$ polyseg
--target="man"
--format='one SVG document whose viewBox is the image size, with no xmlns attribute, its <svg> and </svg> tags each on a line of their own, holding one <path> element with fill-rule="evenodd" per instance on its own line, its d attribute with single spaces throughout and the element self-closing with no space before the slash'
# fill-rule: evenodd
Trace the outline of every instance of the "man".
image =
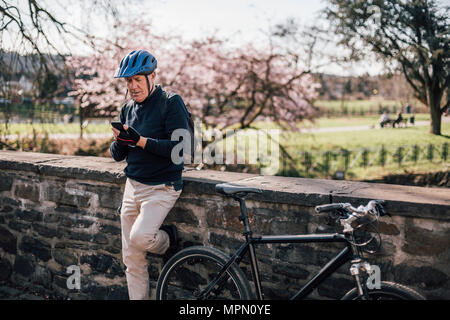
<svg viewBox="0 0 450 320">
<path fill-rule="evenodd" d="M 382 129 L 385 125 L 390 123 L 391 121 L 389 115 L 390 114 L 386 111 L 384 111 L 380 118 L 379 123 L 380 121 L 380 126 Z"/>
<path fill-rule="evenodd" d="M 394 129 L 397 124 L 399 128 L 402 121 L 403 121 L 402 112 L 400 111 L 398 111 L 396 119 L 393 122 L 393 127 Z"/>
<path fill-rule="evenodd" d="M 174 225 L 161 226 L 168 213 L 180 195 L 182 187 L 182 177 L 183 163 L 177 165 L 172 162 L 171 151 L 178 141 L 171 141 L 171 134 L 175 129 L 188 129 L 187 111 L 181 96 L 164 92 L 160 85 L 155 85 L 157 59 L 147 51 L 141 50 L 131 52 L 123 58 L 114 78 L 125 78 L 127 89 L 132 99 L 122 107 L 119 119 L 123 126 L 123 131 L 112 128 L 115 139 L 111 144 L 110 151 L 115 161 L 127 160 L 127 165 L 124 171 L 127 178 L 120 213 L 121 219 L 123 260 L 126 267 L 126 275 L 130 300 L 145 300 L 149 298 L 149 278 L 147 267 L 146 252 L 163 255 L 175 245 L 177 240 L 177 231 Z"/>
</svg>

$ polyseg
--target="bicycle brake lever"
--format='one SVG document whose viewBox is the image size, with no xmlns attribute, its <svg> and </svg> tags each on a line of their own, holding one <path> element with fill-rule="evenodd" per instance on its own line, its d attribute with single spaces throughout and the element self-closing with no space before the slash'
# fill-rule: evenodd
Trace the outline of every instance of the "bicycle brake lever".
<svg viewBox="0 0 450 320">
<path fill-rule="evenodd" d="M 382 206 L 379 202 L 378 204 L 377 202 L 376 207 L 378 211 L 380 216 L 386 216 L 386 215 L 390 217 L 391 217 L 391 214 L 385 211 L 383 205 Z"/>
</svg>

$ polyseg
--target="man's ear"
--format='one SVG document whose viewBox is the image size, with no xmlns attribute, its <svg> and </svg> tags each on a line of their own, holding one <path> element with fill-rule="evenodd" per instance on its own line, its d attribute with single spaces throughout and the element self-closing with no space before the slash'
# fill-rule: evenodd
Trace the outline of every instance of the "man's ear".
<svg viewBox="0 0 450 320">
<path fill-rule="evenodd" d="M 156 72 L 153 72 L 150 76 L 153 82 L 154 79 L 155 81 L 156 76 Z"/>
</svg>

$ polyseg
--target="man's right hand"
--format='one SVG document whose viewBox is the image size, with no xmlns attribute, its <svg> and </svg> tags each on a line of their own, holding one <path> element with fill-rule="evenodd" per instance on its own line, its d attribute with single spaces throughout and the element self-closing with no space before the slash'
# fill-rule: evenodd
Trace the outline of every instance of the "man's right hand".
<svg viewBox="0 0 450 320">
<path fill-rule="evenodd" d="M 122 141 L 117 138 L 120 133 L 121 132 L 117 129 L 113 128 L 110 129 L 113 131 L 114 139 L 119 145 L 124 147 L 129 145 L 127 144 L 129 143 L 126 143 Z"/>
</svg>

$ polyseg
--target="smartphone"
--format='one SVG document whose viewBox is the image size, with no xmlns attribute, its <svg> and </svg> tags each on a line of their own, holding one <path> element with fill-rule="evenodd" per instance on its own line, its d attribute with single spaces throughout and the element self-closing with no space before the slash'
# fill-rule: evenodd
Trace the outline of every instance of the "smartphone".
<svg viewBox="0 0 450 320">
<path fill-rule="evenodd" d="M 112 121 L 111 124 L 111 126 L 120 131 L 125 132 L 125 128 L 124 130 L 123 125 L 120 121 Z"/>
</svg>

